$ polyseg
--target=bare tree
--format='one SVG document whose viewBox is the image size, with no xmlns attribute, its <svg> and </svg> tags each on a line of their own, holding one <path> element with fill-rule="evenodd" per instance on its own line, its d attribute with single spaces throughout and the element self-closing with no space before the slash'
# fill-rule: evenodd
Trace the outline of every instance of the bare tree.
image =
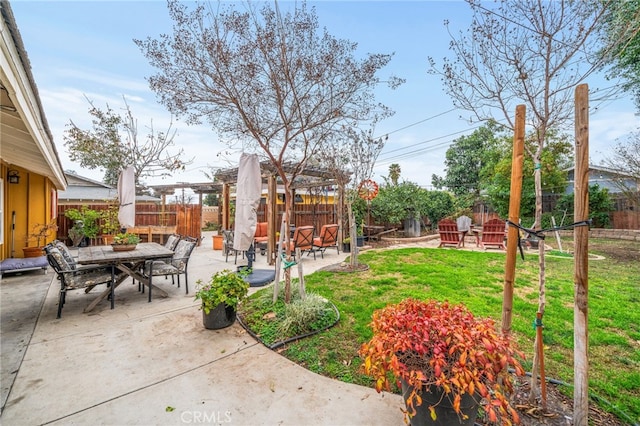
<svg viewBox="0 0 640 426">
<path fill-rule="evenodd" d="M 359 264 L 357 247 L 355 243 L 357 236 L 357 231 L 355 217 L 352 207 L 358 196 L 358 187 L 362 181 L 371 178 L 375 163 L 389 136 L 373 138 L 376 119 L 368 130 L 356 129 L 347 129 L 341 137 L 328 142 L 328 149 L 319 155 L 319 160 L 324 167 L 330 170 L 340 189 L 340 195 L 347 206 L 349 227 L 348 231 L 341 229 L 341 235 L 348 234 L 351 242 L 350 246 L 351 250 L 350 265 L 351 269 L 357 269 Z M 345 222 L 340 220 L 341 224 Z"/>
<path fill-rule="evenodd" d="M 72 161 L 78 161 L 82 167 L 86 167 L 90 169 L 101 168 L 105 170 L 104 182 L 116 186 L 120 171 L 130 165 L 134 166 L 136 187 L 140 187 L 142 178 L 154 176 L 170 176 L 172 172 L 184 169 L 192 160 L 185 161 L 181 159 L 184 154 L 184 150 L 180 149 L 174 155 L 167 152 L 168 148 L 174 145 L 176 130 L 172 129 L 173 123 L 169 124 L 167 131 L 163 132 L 155 130 L 152 120 L 149 125 L 146 139 L 141 140 L 138 135 L 138 123 L 124 96 L 125 114 L 118 114 L 107 103 L 105 111 L 96 107 L 92 101 L 87 99 L 90 105 L 89 113 L 92 117 L 92 130 L 84 130 L 79 127 L 71 120 L 65 133 L 64 139 Z"/>
<path fill-rule="evenodd" d="M 604 59 L 616 44 L 614 39 L 604 46 L 598 32 L 611 2 L 561 0 L 552 2 L 533 0 L 502 0 L 490 8 L 476 0 L 467 0 L 473 12 L 472 23 L 466 34 L 451 35 L 450 49 L 452 53 L 451 59 L 445 58 L 441 67 L 430 57 L 430 72 L 441 75 L 446 91 L 452 98 L 455 106 L 470 112 L 477 121 L 499 120 L 513 130 L 516 104 L 526 104 L 528 125 L 533 129 L 525 149 L 534 161 L 534 172 L 536 203 L 534 228 L 539 228 L 542 215 L 542 154 L 551 129 L 563 129 L 572 118 L 574 89 L 601 66 Z M 539 312 L 544 313 L 545 301 L 544 245 L 540 245 Z M 534 361 L 534 386 L 537 366 L 537 357 Z M 503 324 L 503 330 L 510 332 L 510 324 Z"/>
<path fill-rule="evenodd" d="M 604 163 L 614 174 L 614 179 L 613 183 L 618 187 L 628 200 L 630 206 L 636 209 L 640 208 L 640 128 L 627 136 L 626 140 L 621 140 L 614 146 L 612 154 L 605 158 Z"/>
<path fill-rule="evenodd" d="M 288 223 L 293 202 L 291 184 L 304 170 L 308 162 L 334 134 L 344 128 L 353 127 L 388 108 L 375 102 L 373 87 L 381 81 L 375 74 L 391 60 L 391 54 L 368 54 L 362 60 L 355 57 L 356 44 L 320 31 L 315 10 L 307 8 L 305 3 L 293 3 L 289 11 L 282 13 L 278 5 L 245 3 L 242 11 L 236 10 L 236 4 L 229 5 L 198 3 L 192 10 L 175 0 L 168 2 L 169 13 L 174 22 L 174 33 L 159 38 L 135 41 L 159 73 L 149 78 L 151 88 L 159 95 L 160 101 L 174 113 L 187 116 L 188 123 L 209 122 L 231 146 L 238 144 L 243 150 L 260 152 L 275 168 L 287 194 L 284 220 Z M 285 275 L 285 290 L 289 285 L 289 269 Z M 294 167 L 285 173 L 285 165 Z"/>
</svg>

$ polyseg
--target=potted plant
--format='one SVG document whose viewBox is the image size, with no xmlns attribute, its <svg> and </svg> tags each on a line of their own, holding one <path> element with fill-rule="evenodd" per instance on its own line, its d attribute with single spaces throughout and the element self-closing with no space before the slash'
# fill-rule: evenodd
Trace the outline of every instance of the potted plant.
<svg viewBox="0 0 640 426">
<path fill-rule="evenodd" d="M 69 232 L 69 236 L 73 242 L 74 238 L 78 238 L 78 234 L 83 234 L 79 242 L 73 246 L 79 246 L 83 245 L 85 239 L 93 239 L 97 237 L 100 229 L 98 222 L 101 216 L 100 212 L 89 208 L 88 206 L 84 205 L 80 209 L 72 208 L 65 211 L 65 216 L 73 221 L 74 225 Z M 73 237 L 72 235 L 72 231 L 73 229 Z"/>
<path fill-rule="evenodd" d="M 26 247 L 23 248 L 24 257 L 37 257 L 42 256 L 43 244 L 41 243 L 45 243 L 47 238 L 52 231 L 56 231 L 58 228 L 55 219 L 49 223 L 45 224 L 35 224 L 31 232 L 26 239 Z M 29 246 L 31 241 L 36 241 L 36 246 L 34 247 Z"/>
<path fill-rule="evenodd" d="M 101 211 L 100 214 L 101 221 L 100 226 L 100 231 L 102 235 L 103 242 L 107 245 L 112 243 L 114 239 L 115 234 L 119 232 L 121 228 L 118 218 L 119 206 L 111 204 L 106 209 Z"/>
<path fill-rule="evenodd" d="M 114 251 L 121 251 L 134 250 L 137 245 L 141 241 L 139 236 L 135 234 L 126 233 L 115 234 L 112 245 Z"/>
<path fill-rule="evenodd" d="M 350 252 L 350 241 L 351 241 L 349 237 L 343 239 L 343 252 L 348 253 L 346 252 Z"/>
<path fill-rule="evenodd" d="M 390 389 L 390 375 L 394 376 L 400 383 L 406 404 L 405 420 L 410 419 L 412 425 L 474 424 L 480 404 L 489 422 L 507 424 L 520 421 L 517 412 L 511 407 L 507 397 L 513 390 L 513 378 L 508 369 L 512 368 L 518 376 L 525 373 L 515 355 L 525 358 L 522 353 L 516 350 L 509 339 L 496 331 L 493 319 L 478 319 L 463 305 L 454 305 L 444 302 L 407 299 L 398 304 L 388 306 L 374 312 L 372 324 L 373 338 L 362 346 L 359 353 L 364 359 L 362 370 L 375 379 L 377 392 Z"/>
<path fill-rule="evenodd" d="M 248 295 L 249 283 L 244 280 L 245 272 L 236 272 L 226 269 L 212 275 L 208 283 L 204 284 L 201 279 L 197 281 L 197 291 L 195 296 L 195 300 L 201 300 L 200 308 L 203 312 L 203 323 L 205 328 L 210 329 L 220 329 L 231 325 L 235 322 L 237 309 L 238 304 Z"/>
</svg>

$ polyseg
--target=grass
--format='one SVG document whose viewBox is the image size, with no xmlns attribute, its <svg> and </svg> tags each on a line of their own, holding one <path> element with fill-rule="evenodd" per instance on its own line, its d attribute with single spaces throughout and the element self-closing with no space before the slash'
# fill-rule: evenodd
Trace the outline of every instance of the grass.
<svg viewBox="0 0 640 426">
<path fill-rule="evenodd" d="M 339 274 L 320 271 L 305 277 L 307 291 L 319 294 L 332 301 L 341 313 L 340 322 L 329 330 L 286 346 L 283 355 L 314 372 L 343 381 L 373 387 L 372 381 L 359 372 L 361 361 L 357 354 L 360 345 L 372 336 L 369 325 L 373 311 L 409 297 L 443 300 L 465 304 L 476 316 L 492 317 L 500 324 L 505 259 L 503 254 L 439 249 L 404 248 L 364 252 L 359 259 L 370 266 L 370 270 L 355 274 Z M 600 240 L 590 240 L 590 252 L 605 256 L 605 260 L 589 261 L 589 383 L 591 392 L 609 403 L 601 406 L 635 422 L 640 422 L 640 278 L 640 249 L 635 242 Z M 570 383 L 573 379 L 573 268 L 567 259 L 548 257 L 546 261 L 546 306 L 544 319 L 545 365 L 547 377 Z M 518 256 L 513 306 L 512 330 L 520 348 L 528 356 L 524 366 L 529 370 L 533 352 L 534 330 L 532 326 L 538 306 L 538 259 L 536 255 L 526 254 L 523 262 Z M 572 249 L 567 240 L 562 247 Z"/>
</svg>

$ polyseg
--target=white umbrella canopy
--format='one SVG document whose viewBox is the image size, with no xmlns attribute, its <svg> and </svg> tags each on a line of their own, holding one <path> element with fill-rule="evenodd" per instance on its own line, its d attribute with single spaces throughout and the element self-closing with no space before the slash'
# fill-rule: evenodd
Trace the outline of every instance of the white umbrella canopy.
<svg viewBox="0 0 640 426">
<path fill-rule="evenodd" d="M 119 175 L 117 188 L 118 192 L 119 206 L 118 218 L 121 228 L 129 228 L 135 226 L 135 172 L 133 166 L 128 166 Z"/>
<path fill-rule="evenodd" d="M 257 211 L 260 201 L 262 185 L 260 166 L 257 154 L 249 154 L 243 153 L 240 158 L 238 172 L 236 195 L 236 205 L 233 249 L 247 251 L 253 243 L 257 224 Z"/>
</svg>

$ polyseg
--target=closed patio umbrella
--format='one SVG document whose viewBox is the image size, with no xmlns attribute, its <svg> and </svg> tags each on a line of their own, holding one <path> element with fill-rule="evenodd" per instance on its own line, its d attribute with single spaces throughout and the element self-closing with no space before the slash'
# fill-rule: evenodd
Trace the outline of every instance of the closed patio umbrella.
<svg viewBox="0 0 640 426">
<path fill-rule="evenodd" d="M 118 220 L 120 224 L 121 228 L 129 228 L 135 226 L 135 174 L 133 166 L 128 166 L 119 174 L 117 190 L 118 192 L 119 205 Z"/>
<path fill-rule="evenodd" d="M 247 251 L 253 243 L 257 224 L 257 211 L 260 201 L 262 185 L 260 166 L 257 154 L 249 154 L 243 153 L 240 158 L 238 172 L 236 195 L 235 223 L 233 248 L 236 250 Z"/>
</svg>

